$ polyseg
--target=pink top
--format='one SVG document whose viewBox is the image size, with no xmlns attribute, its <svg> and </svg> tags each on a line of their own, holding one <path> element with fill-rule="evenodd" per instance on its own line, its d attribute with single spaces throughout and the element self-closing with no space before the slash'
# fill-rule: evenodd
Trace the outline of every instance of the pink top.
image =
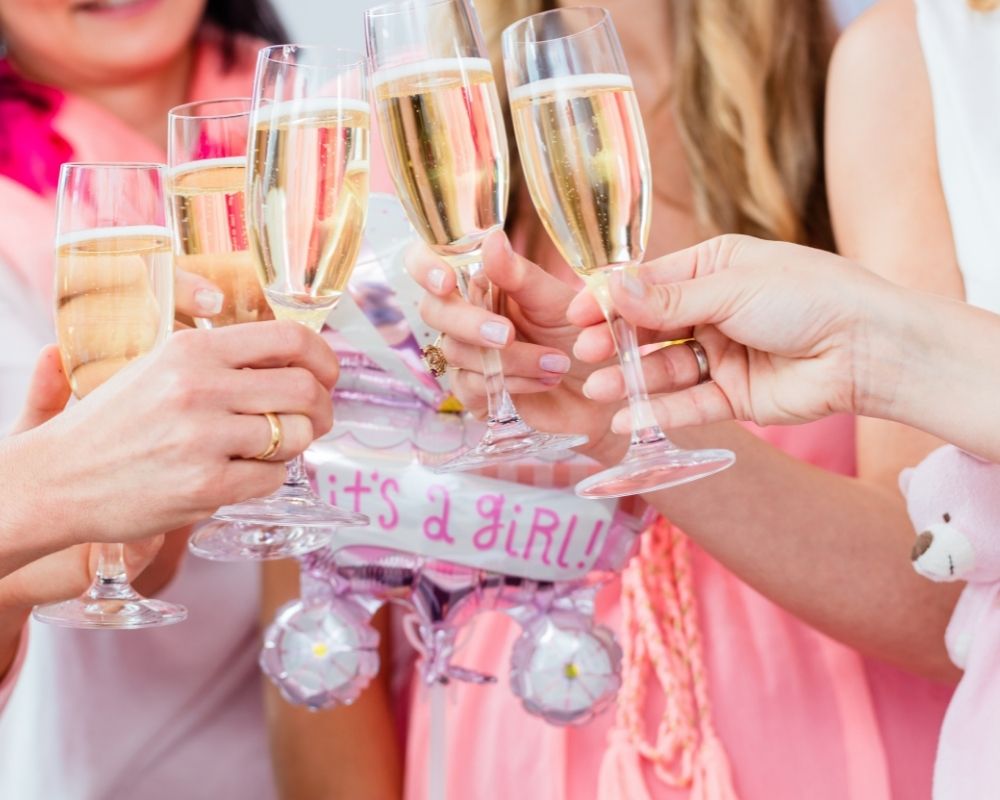
<svg viewBox="0 0 1000 800">
<path fill-rule="evenodd" d="M 10 695 L 0 717 L 0 798 L 51 798 L 85 800 L 125 796 L 142 800 L 167 800 L 234 797 L 266 800 L 275 796 L 257 664 L 259 587 L 257 566 L 249 564 L 219 566 L 189 558 L 163 596 L 189 607 L 190 620 L 175 627 L 123 633 L 66 630 L 44 625 L 31 625 L 30 644 L 22 642 L 20 675 L 14 669 L 0 687 L 0 701 Z M 33 315 L 44 318 L 52 304 L 54 217 L 54 193 L 36 193 L 6 177 L 0 178 L 0 287 L 17 275 L 40 302 Z M 54 128 L 69 142 L 76 160 L 165 160 L 162 150 L 109 113 L 79 97 L 65 97 L 54 119 Z M 199 46 L 189 100 L 250 95 L 257 42 L 242 40 L 233 69 L 224 73 L 217 38 L 207 33 Z M 0 393 L 17 390 L 12 368 L 0 373 Z M 13 358 L 7 338 L 0 359 L 5 364 Z M 38 351 L 33 349 L 22 361 L 27 365 Z"/>
<path fill-rule="evenodd" d="M 704 664 L 715 729 L 729 758 L 736 795 L 743 800 L 901 800 L 929 797 L 936 738 L 951 691 L 864 658 L 818 633 L 753 590 L 709 556 L 691 544 L 694 592 L 703 642 Z M 509 648 L 519 629 L 505 617 L 490 614 L 478 619 L 457 660 L 464 666 L 498 675 L 498 685 L 484 688 L 454 683 L 448 689 L 446 736 L 448 796 L 464 797 L 471 787 L 480 787 L 478 797 L 526 800 L 586 800 L 599 797 L 599 777 L 615 715 L 609 712 L 583 728 L 555 728 L 525 713 L 508 690 Z M 802 427 L 758 430 L 759 435 L 795 456 L 843 474 L 853 473 L 853 420 L 840 416 Z M 407 800 L 427 798 L 430 723 L 427 690 L 416 680 L 407 755 Z M 621 632 L 620 583 L 615 583 L 599 599 L 599 620 Z M 644 782 L 651 800 L 678 800 L 692 796 L 689 790 L 670 788 L 657 780 L 649 763 L 643 762 Z M 651 739 L 663 713 L 663 695 L 649 681 L 645 715 Z M 642 800 L 634 786 L 612 793 L 605 789 L 599 800 Z"/>
</svg>

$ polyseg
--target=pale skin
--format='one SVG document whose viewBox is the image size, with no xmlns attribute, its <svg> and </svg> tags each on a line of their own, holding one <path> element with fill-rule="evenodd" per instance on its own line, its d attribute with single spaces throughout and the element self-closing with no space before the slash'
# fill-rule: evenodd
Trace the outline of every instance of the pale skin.
<svg viewBox="0 0 1000 800">
<path fill-rule="evenodd" d="M 0 443 L 4 516 L 0 528 L 0 668 L 5 670 L 13 657 L 21 624 L 34 604 L 77 596 L 89 584 L 90 542 L 142 542 L 176 529 L 150 579 L 157 589 L 168 580 L 183 550 L 187 526 L 210 515 L 221 505 L 268 494 L 284 482 L 283 461 L 298 454 L 333 425 L 330 392 L 340 372 L 336 357 L 321 338 L 293 322 L 268 322 L 209 331 L 184 331 L 170 338 L 161 350 L 126 367 L 79 403 L 63 411 L 71 394 L 54 346 L 43 350 L 19 432 Z M 264 411 L 277 412 L 283 431 L 282 445 L 268 462 L 254 459 L 271 437 Z M 138 571 L 156 551 L 159 543 L 137 547 L 130 566 Z"/>
<path fill-rule="evenodd" d="M 683 446 L 729 447 L 739 455 L 736 466 L 713 479 L 650 495 L 646 498 L 743 580 L 810 624 L 857 649 L 934 678 L 954 681 L 958 673 L 946 655 L 942 637 L 959 589 L 931 584 L 913 573 L 907 555 L 914 535 L 894 479 L 901 467 L 914 464 L 933 446 L 929 441 L 901 456 L 881 444 L 867 444 L 868 426 L 858 433 L 863 454 L 858 479 L 835 475 L 794 460 L 737 426 L 725 424 L 674 431 L 671 435 Z M 554 387 L 553 374 L 541 368 L 542 355 L 572 355 L 578 332 L 557 309 L 566 309 L 576 293 L 527 260 L 505 251 L 502 241 L 490 244 L 487 272 L 507 292 L 509 321 L 466 306 L 454 292 L 453 278 L 441 262 L 424 250 L 411 258 L 411 274 L 429 291 L 422 312 L 429 325 L 445 332 L 448 361 L 461 370 L 454 384 L 472 409 L 482 409 L 482 383 L 474 346 L 499 346 L 483 337 L 479 329 L 485 321 L 508 325 L 511 343 L 505 349 L 505 370 L 520 380 L 518 405 L 530 423 L 543 430 L 577 430 L 591 436 L 590 454 L 607 464 L 616 463 L 624 449 L 624 439 L 609 430 L 617 405 L 607 405 L 603 414 L 581 392 L 590 368 L 577 357 Z M 890 84 L 897 93 L 916 92 L 927 77 L 905 61 L 906 52 L 895 36 L 865 50 L 878 50 L 887 63 L 863 67 L 864 78 L 855 74 L 852 32 L 838 48 L 830 81 L 830 116 L 850 127 L 868 112 L 858 106 L 878 105 L 884 114 L 871 123 L 888 150 L 912 139 L 913 120 L 903 114 L 892 120 L 880 94 Z M 859 190 L 857 181 L 850 182 L 850 199 L 834 186 L 833 201 L 838 230 Z M 875 225 L 869 238 L 905 246 L 910 233 L 897 226 L 892 232 Z M 846 146 L 833 123 L 828 141 L 832 173 L 842 168 L 835 153 Z M 882 258 L 859 252 L 851 254 L 878 271 Z M 882 174 L 883 192 L 897 196 L 891 175 Z M 677 238 L 673 250 L 694 243 Z M 895 205 L 882 195 L 882 209 Z M 865 169 L 877 172 L 877 164 L 865 162 Z M 935 163 L 933 151 L 921 163 Z M 869 225 L 875 211 L 865 208 Z M 865 154 L 854 154 L 859 165 Z"/>
<path fill-rule="evenodd" d="M 944 650 L 943 635 L 958 589 L 920 579 L 910 567 L 908 555 L 914 534 L 894 480 L 900 467 L 914 465 L 934 444 L 925 438 L 901 458 L 867 439 L 877 420 L 860 427 L 861 471 L 857 480 L 834 475 L 790 458 L 731 422 L 669 431 L 682 446 L 730 447 L 738 453 L 737 466 L 709 480 L 650 496 L 650 501 L 735 574 L 807 622 L 866 653 L 885 658 L 920 674 L 951 682 L 959 676 Z M 499 347 L 481 334 L 486 321 L 503 325 L 507 336 L 501 348 L 509 385 L 525 418 L 540 430 L 589 432 L 594 443 L 589 452 L 607 465 L 618 461 L 625 450 L 625 438 L 609 430 L 620 403 L 609 403 L 604 411 L 581 392 L 593 368 L 572 352 L 580 331 L 558 312 L 573 301 L 579 285 L 541 230 L 524 258 L 506 252 L 503 236 L 487 244 L 490 279 L 507 292 L 509 319 L 483 314 L 458 300 L 449 268 L 425 251 L 411 254 L 410 272 L 427 291 L 422 314 L 431 326 L 448 333 L 443 343 L 450 362 L 463 369 L 450 377 L 473 412 L 486 411 L 477 347 Z M 650 143 L 655 196 L 648 256 L 654 257 L 693 245 L 705 236 L 693 216 L 689 177 L 669 106 L 661 102 L 670 79 L 670 57 L 663 38 L 649 36 L 666 21 L 665 4 L 624 0 L 608 3 L 630 66 L 647 130 L 657 131 Z M 829 170 L 844 170 L 847 157 L 843 133 L 877 105 L 882 113 L 858 141 L 890 149 L 913 144 L 914 119 L 880 106 L 890 88 L 903 95 L 928 91 L 912 20 L 891 33 L 881 30 L 863 34 L 879 40 L 854 49 L 848 44 L 873 27 L 870 17 L 860 21 L 839 48 L 830 79 Z M 829 177 L 837 232 L 849 254 L 880 272 L 883 268 L 850 251 L 846 219 L 859 191 L 858 176 L 867 172 L 865 207 L 876 204 L 871 192 L 881 199 L 880 214 L 892 211 L 899 198 L 893 182 L 899 175 L 882 174 L 873 154 L 852 151 L 851 181 Z M 955 264 L 943 206 L 933 202 L 916 228 L 927 232 L 934 226 L 938 263 Z M 907 200 L 939 192 L 934 150 L 921 143 L 922 172 L 918 179 L 909 165 Z M 909 243 L 911 232 L 898 224 L 890 234 L 873 224 L 869 238 L 890 250 Z M 689 352 L 677 351 L 678 381 L 693 381 L 697 368 Z M 908 111 L 925 115 L 919 124 L 925 133 L 931 125 L 928 101 Z M 880 59 L 878 75 L 861 64 L 865 48 Z M 857 214 L 856 228 L 875 214 Z M 327 733 L 338 730 L 333 715 Z M 909 430 L 905 439 L 925 437 Z"/>
<path fill-rule="evenodd" d="M 991 423 L 995 398 L 1000 392 L 1000 371 L 982 367 L 996 362 L 1000 338 L 1000 317 L 951 298 L 898 286 L 838 256 L 805 247 L 728 235 L 646 264 L 636 275 L 611 281 L 610 298 L 618 311 L 639 328 L 641 338 L 654 343 L 675 335 L 697 338 L 706 351 L 712 380 L 699 384 L 697 367 L 685 347 L 659 348 L 645 356 L 644 367 L 654 412 L 663 425 L 677 428 L 739 419 L 762 425 L 803 423 L 841 412 L 909 424 L 989 460 L 1000 462 L 1000 432 Z M 594 298 L 584 291 L 573 300 L 567 316 L 582 329 L 576 350 L 589 361 L 601 363 L 614 350 L 609 330 Z M 620 366 L 598 368 L 586 381 L 585 393 L 598 401 L 611 402 L 625 398 Z M 628 431 L 629 412 L 622 408 L 612 420 L 613 431 Z"/>
</svg>

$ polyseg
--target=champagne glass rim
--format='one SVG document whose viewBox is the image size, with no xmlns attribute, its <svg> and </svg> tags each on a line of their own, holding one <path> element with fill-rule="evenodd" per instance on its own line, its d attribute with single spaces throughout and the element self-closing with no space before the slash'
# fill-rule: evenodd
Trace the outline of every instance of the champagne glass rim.
<svg viewBox="0 0 1000 800">
<path fill-rule="evenodd" d="M 502 39 L 513 45 L 539 45 L 551 42 L 562 41 L 582 36 L 611 21 L 611 16 L 607 9 L 596 6 L 581 6 L 569 8 L 555 8 L 533 14 L 516 21 L 505 28 L 502 34 Z M 526 39 L 522 37 L 515 38 L 515 31 L 541 18 L 555 15 L 562 16 L 589 16 L 594 20 L 586 27 L 568 34 L 543 38 Z"/>
<path fill-rule="evenodd" d="M 61 171 L 68 171 L 72 169 L 109 170 L 123 170 L 127 169 L 140 170 L 150 170 L 165 171 L 167 166 L 164 162 L 124 161 L 68 161 L 61 165 Z"/>
<path fill-rule="evenodd" d="M 189 102 L 174 107 L 167 113 L 170 119 L 184 120 L 205 119 L 225 119 L 236 118 L 249 115 L 252 109 L 252 97 L 238 97 L 234 96 Z M 227 104 L 243 104 L 245 109 L 238 111 L 215 113 L 202 113 L 202 110 L 206 110 L 214 106 L 222 106 Z"/>
<path fill-rule="evenodd" d="M 335 67 L 350 68 L 356 66 L 364 67 L 366 58 L 362 51 L 319 44 L 286 43 L 266 46 L 259 51 L 259 58 L 273 63 L 293 65 L 302 68 L 324 68 Z M 313 64 L 292 62 L 287 59 L 294 52 L 308 52 L 328 54 L 334 57 L 328 60 L 324 58 L 323 63 Z"/>
<path fill-rule="evenodd" d="M 466 0 L 391 0 L 393 1 L 379 4 L 366 9 L 364 13 L 366 19 L 407 13 L 411 13 L 418 9 L 427 9 L 443 5 L 466 5 Z"/>
</svg>

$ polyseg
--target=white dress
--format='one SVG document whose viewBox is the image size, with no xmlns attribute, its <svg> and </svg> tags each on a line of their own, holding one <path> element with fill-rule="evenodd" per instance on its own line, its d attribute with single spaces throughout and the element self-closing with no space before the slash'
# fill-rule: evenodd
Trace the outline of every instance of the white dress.
<svg viewBox="0 0 1000 800">
<path fill-rule="evenodd" d="M 987 13 L 972 11 L 964 0 L 916 0 L 918 30 L 929 76 L 934 110 L 938 165 L 954 238 L 957 257 L 964 281 L 967 302 L 1000 314 L 1000 252 L 993 234 L 1000 223 L 1000 12 Z"/>
<path fill-rule="evenodd" d="M 915 0 L 919 34 L 933 99 L 938 166 L 968 303 L 1000 314 L 1000 254 L 993 234 L 1000 223 L 1000 12 L 987 13 L 972 11 L 964 0 Z M 993 735 L 982 742 L 974 734 L 990 725 L 988 716 L 976 732 L 967 730 L 964 715 L 972 708 L 985 708 L 985 715 L 996 713 L 970 683 L 960 683 L 943 723 L 935 765 L 934 800 L 992 800 L 1000 795 L 997 781 L 997 754 L 1000 747 L 1000 725 L 993 724 Z M 996 368 L 1000 361 L 982 368 Z"/>
<path fill-rule="evenodd" d="M 171 627 L 129 632 L 78 631 L 31 623 L 26 656 L 6 706 L 0 713 L 0 800 L 272 800 L 276 796 L 262 705 L 262 678 L 257 667 L 259 590 L 258 566 L 251 564 L 219 565 L 188 557 L 162 597 L 186 605 L 190 613 L 188 621 Z M 38 351 L 54 338 L 51 315 L 4 264 L 0 264 L 0 435 L 4 435 L 18 417 Z M 59 503 L 55 486 L 48 501 Z"/>
</svg>

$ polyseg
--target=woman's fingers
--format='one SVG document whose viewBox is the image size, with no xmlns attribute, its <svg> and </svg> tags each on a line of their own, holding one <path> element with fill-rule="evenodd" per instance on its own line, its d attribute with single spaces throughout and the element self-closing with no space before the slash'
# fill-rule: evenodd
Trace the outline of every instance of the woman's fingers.
<svg viewBox="0 0 1000 800">
<path fill-rule="evenodd" d="M 63 369 L 57 345 L 48 345 L 40 352 L 30 383 L 24 409 L 12 432 L 17 433 L 36 427 L 56 415 L 63 410 L 71 395 L 71 390 Z"/>
<path fill-rule="evenodd" d="M 415 282 L 427 291 L 438 296 L 446 296 L 456 290 L 457 283 L 455 274 L 452 268 L 423 242 L 416 242 L 408 248 L 405 258 L 405 266 L 408 272 Z"/>
<path fill-rule="evenodd" d="M 482 374 L 461 370 L 453 370 L 448 373 L 452 391 L 468 411 L 478 418 L 482 418 L 487 411 L 485 378 Z M 527 378 L 513 377 L 506 380 L 508 391 L 513 395 L 535 394 L 551 390 L 555 384 L 548 383 L 538 380 Z"/>
<path fill-rule="evenodd" d="M 223 293 L 216 285 L 197 274 L 181 270 L 175 270 L 175 313 L 183 317 L 198 318 L 208 318 L 219 314 L 222 310 L 225 298 Z"/>
<path fill-rule="evenodd" d="M 310 419 L 316 438 L 331 430 L 333 419 L 333 404 L 329 390 L 318 381 L 309 370 L 297 366 L 279 369 L 232 370 L 221 373 L 220 380 L 215 388 L 228 408 L 235 413 L 260 415 L 267 412 L 303 415 Z"/>
<path fill-rule="evenodd" d="M 509 320 L 504 317 L 473 306 L 454 294 L 441 297 L 431 294 L 423 296 L 420 307 L 421 316 L 428 325 L 455 340 L 483 347 L 498 349 L 505 347 L 510 341 L 513 335 L 513 328 Z"/>
<path fill-rule="evenodd" d="M 691 348 L 680 343 L 656 348 L 643 356 L 642 361 L 648 392 L 652 394 L 675 392 L 692 387 L 697 383 L 700 375 L 697 361 Z M 625 399 L 626 389 L 620 365 L 616 365 L 597 370 L 589 376 L 583 387 L 583 392 L 587 397 L 600 402 L 613 402 Z"/>
<path fill-rule="evenodd" d="M 500 353 L 505 377 L 509 380 L 517 377 L 536 379 L 551 386 L 558 383 L 571 366 L 570 358 L 558 350 L 521 342 L 514 342 Z M 449 366 L 453 368 L 479 373 L 483 371 L 481 351 L 479 347 L 463 343 L 447 336 L 442 341 L 441 346 Z"/>
<path fill-rule="evenodd" d="M 703 425 L 736 419 L 731 405 L 725 394 L 719 386 L 713 383 L 698 384 L 677 393 L 660 395 L 650 399 L 651 408 L 659 424 L 666 429 Z M 631 419 L 628 407 L 619 411 L 612 420 L 612 431 L 619 434 L 627 434 L 631 429 Z"/>
<path fill-rule="evenodd" d="M 270 421 L 264 414 L 240 414 L 233 416 L 226 426 L 229 437 L 231 456 L 244 459 L 254 459 L 271 447 L 272 429 Z M 305 450 L 315 438 L 313 427 L 309 418 L 299 414 L 276 414 L 280 430 L 280 444 L 277 450 L 268 457 L 268 461 L 282 463 L 290 460 Z"/>
<path fill-rule="evenodd" d="M 256 497 L 267 497 L 281 487 L 286 477 L 286 469 L 284 463 L 277 461 L 261 461 L 236 458 L 230 461 L 224 470 L 215 488 L 214 497 L 219 506 L 234 504 Z"/>
<path fill-rule="evenodd" d="M 294 366 L 308 369 L 327 389 L 332 389 L 339 375 L 339 365 L 336 355 L 322 337 L 296 322 L 288 321 L 268 321 L 239 324 L 207 331 L 191 330 L 178 332 L 169 338 L 166 347 L 174 352 L 181 361 L 203 360 L 207 353 L 226 366 L 235 368 L 252 367 L 257 369 Z"/>
</svg>

